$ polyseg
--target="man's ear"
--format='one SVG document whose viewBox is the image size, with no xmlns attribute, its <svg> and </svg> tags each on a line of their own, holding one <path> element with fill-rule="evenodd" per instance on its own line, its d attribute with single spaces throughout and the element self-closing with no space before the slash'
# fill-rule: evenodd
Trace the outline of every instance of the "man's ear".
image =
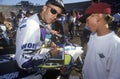
<svg viewBox="0 0 120 79">
<path fill-rule="evenodd" d="M 44 11 L 48 10 L 47 9 L 47 6 L 45 4 L 42 9 Z"/>
</svg>

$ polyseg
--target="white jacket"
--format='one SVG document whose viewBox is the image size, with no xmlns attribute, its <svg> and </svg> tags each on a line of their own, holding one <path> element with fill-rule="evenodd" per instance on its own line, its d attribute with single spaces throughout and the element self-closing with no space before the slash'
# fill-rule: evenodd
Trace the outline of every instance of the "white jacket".
<svg viewBox="0 0 120 79">
<path fill-rule="evenodd" d="M 35 14 L 33 15 L 26 20 L 24 21 L 23 22 L 19 27 L 17 31 L 16 42 L 16 52 L 15 57 L 19 66 L 19 67 L 24 68 L 22 67 L 23 63 L 24 63 L 30 60 L 31 59 L 37 60 L 41 60 L 41 62 L 39 62 L 40 64 L 47 60 L 48 57 L 49 59 L 49 55 L 48 55 L 45 53 L 40 54 L 37 50 L 41 48 L 43 41 L 40 40 L 41 35 L 40 26 L 40 25 L 45 26 L 47 26 L 42 23 L 41 23 L 40 19 L 39 19 L 37 14 Z M 33 63 L 32 66 L 34 65 Z"/>
</svg>

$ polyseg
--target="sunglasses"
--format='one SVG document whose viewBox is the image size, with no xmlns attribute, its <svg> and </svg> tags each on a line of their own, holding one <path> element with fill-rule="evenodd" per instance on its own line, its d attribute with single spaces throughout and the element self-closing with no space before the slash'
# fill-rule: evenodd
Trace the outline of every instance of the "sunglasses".
<svg viewBox="0 0 120 79">
<path fill-rule="evenodd" d="M 49 6 L 46 7 L 52 8 L 50 10 L 50 11 L 53 15 L 57 14 L 57 18 L 60 18 L 62 15 L 57 12 L 56 10 Z"/>
</svg>

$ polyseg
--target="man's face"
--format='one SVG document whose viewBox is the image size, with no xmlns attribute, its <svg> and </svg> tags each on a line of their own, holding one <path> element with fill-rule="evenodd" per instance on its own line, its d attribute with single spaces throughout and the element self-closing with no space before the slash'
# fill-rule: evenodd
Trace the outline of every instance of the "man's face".
<svg viewBox="0 0 120 79">
<path fill-rule="evenodd" d="M 97 19 L 97 15 L 95 14 L 91 14 L 86 20 L 86 24 L 89 28 L 91 31 L 92 32 L 93 32 L 97 31 L 98 25 Z"/>
<path fill-rule="evenodd" d="M 54 5 L 50 4 L 46 5 L 43 7 L 43 14 L 44 12 L 43 16 L 43 20 L 47 23 L 49 24 L 54 22 L 59 18 L 62 16 L 62 9 Z"/>
</svg>

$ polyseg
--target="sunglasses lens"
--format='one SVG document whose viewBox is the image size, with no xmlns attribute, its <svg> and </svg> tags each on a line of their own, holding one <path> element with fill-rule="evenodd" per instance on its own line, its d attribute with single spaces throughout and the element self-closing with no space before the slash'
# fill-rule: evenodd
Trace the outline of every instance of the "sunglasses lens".
<svg viewBox="0 0 120 79">
<path fill-rule="evenodd" d="M 51 8 L 51 10 L 50 10 L 52 14 L 56 14 L 58 12 L 56 10 Z"/>
<path fill-rule="evenodd" d="M 58 18 L 59 18 L 63 15 L 59 14 L 58 15 L 56 10 L 50 7 L 51 8 L 50 12 L 53 14 L 57 14 L 57 19 Z"/>
</svg>

